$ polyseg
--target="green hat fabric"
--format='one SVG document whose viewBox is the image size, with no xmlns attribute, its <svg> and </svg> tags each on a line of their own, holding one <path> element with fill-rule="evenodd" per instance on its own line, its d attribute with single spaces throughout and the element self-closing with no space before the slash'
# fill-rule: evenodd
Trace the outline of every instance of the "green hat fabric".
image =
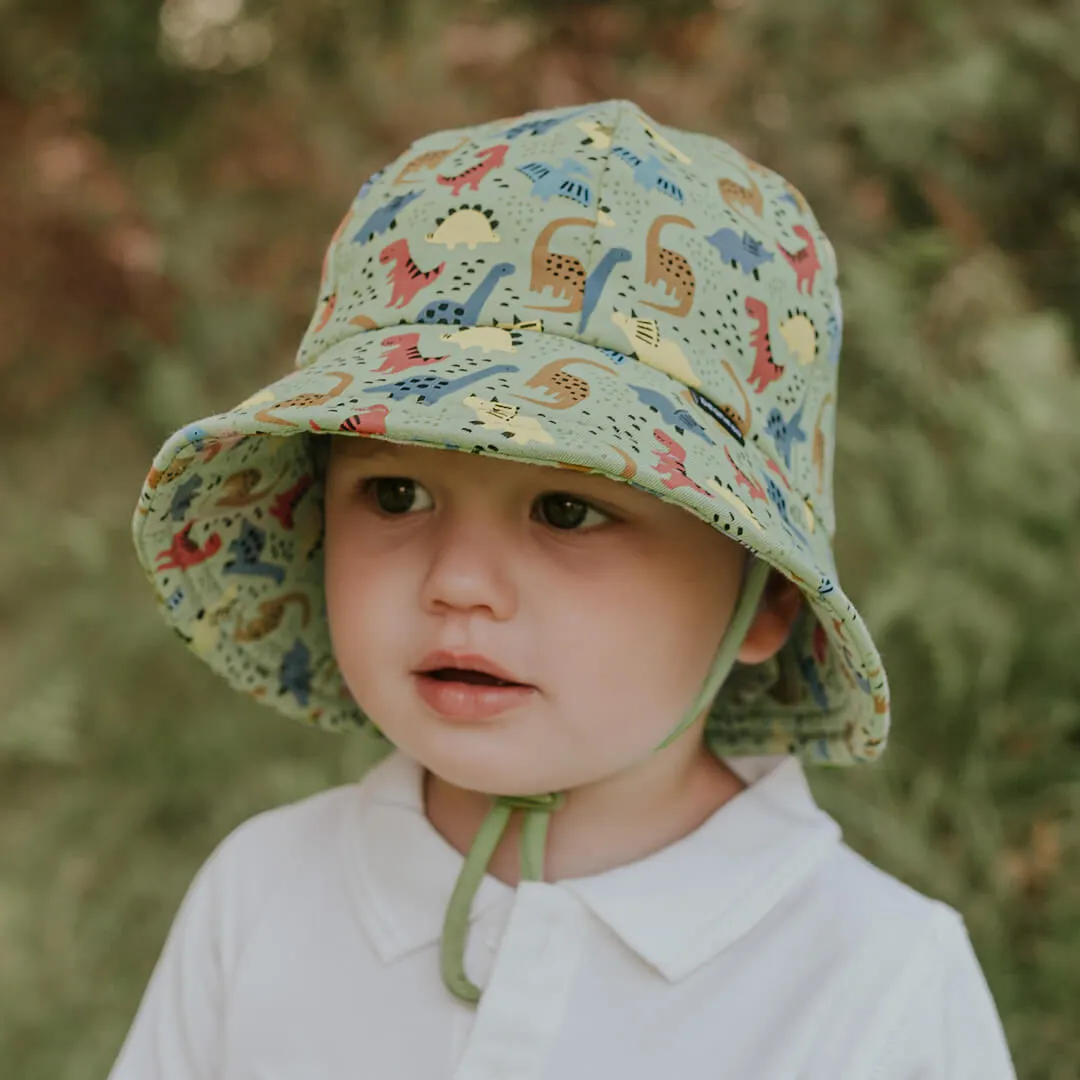
<svg viewBox="0 0 1080 1080">
<path fill-rule="evenodd" d="M 291 372 L 230 410 L 186 426 L 164 442 L 147 477 L 134 518 L 135 545 L 168 623 L 227 682 L 296 719 L 334 730 L 375 729 L 345 688 L 331 650 L 324 603 L 319 435 L 338 433 L 587 469 L 675 503 L 747 548 L 798 585 L 807 600 L 788 641 L 772 662 L 735 668 L 714 699 L 705 736 L 718 754 L 794 753 L 807 762 L 847 765 L 876 758 L 884 748 L 889 724 L 889 694 L 884 667 L 863 620 L 840 586 L 832 554 L 834 429 L 842 319 L 834 252 L 802 195 L 790 183 L 717 138 L 661 125 L 626 100 L 546 110 L 425 136 L 363 184 L 325 252 L 319 300 Z"/>
</svg>

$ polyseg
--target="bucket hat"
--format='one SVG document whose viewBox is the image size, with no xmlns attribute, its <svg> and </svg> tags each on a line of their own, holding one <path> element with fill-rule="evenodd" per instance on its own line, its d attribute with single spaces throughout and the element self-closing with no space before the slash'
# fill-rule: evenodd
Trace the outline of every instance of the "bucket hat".
<svg viewBox="0 0 1080 1080">
<path fill-rule="evenodd" d="M 802 194 L 791 183 L 718 138 L 660 124 L 628 100 L 537 111 L 422 137 L 364 183 L 334 233 L 324 256 L 318 301 L 291 371 L 228 411 L 188 424 L 164 442 L 145 481 L 134 519 L 135 544 L 167 622 L 228 683 L 298 720 L 330 729 L 376 731 L 346 690 L 331 651 L 323 594 L 320 436 L 349 434 L 593 471 L 676 504 L 747 548 L 764 571 L 774 568 L 798 586 L 806 600 L 784 647 L 766 664 L 731 666 L 711 699 L 705 739 L 718 755 L 791 753 L 810 763 L 849 765 L 876 758 L 885 746 L 889 723 L 888 680 L 867 626 L 839 583 L 832 550 L 835 527 L 832 476 L 842 314 L 834 251 Z M 757 598 L 765 579 L 752 570 Z"/>
</svg>

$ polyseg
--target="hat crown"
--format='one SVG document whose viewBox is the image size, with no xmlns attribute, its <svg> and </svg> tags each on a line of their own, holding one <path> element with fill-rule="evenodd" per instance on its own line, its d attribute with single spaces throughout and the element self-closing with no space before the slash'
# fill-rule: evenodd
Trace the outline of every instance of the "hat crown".
<svg viewBox="0 0 1080 1080">
<path fill-rule="evenodd" d="M 319 303 L 298 351 L 297 367 L 313 364 L 325 350 L 358 333 L 416 323 L 444 323 L 447 348 L 468 346 L 496 359 L 518 347 L 524 334 L 540 331 L 608 350 L 613 368 L 638 360 L 664 371 L 684 386 L 681 396 L 693 415 L 710 417 L 732 437 L 730 452 L 737 464 L 747 441 L 766 456 L 778 484 L 809 507 L 830 537 L 835 530 L 831 478 L 837 376 L 842 323 L 833 248 L 796 187 L 719 138 L 662 126 L 631 102 L 619 100 L 548 110 L 424 136 L 364 184 L 333 235 L 324 260 Z M 563 393 L 573 393 L 573 378 L 563 378 Z M 389 349 L 404 345 L 388 334 Z"/>
</svg>

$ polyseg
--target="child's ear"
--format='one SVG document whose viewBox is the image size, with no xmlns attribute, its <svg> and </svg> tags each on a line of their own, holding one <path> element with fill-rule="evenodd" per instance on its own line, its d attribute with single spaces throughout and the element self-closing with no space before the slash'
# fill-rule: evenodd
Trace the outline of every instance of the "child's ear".
<svg viewBox="0 0 1080 1080">
<path fill-rule="evenodd" d="M 755 617 L 737 655 L 739 661 L 746 664 L 761 663 L 773 657 L 786 642 L 803 602 L 803 595 L 798 586 L 773 569 L 770 575 Z"/>
</svg>

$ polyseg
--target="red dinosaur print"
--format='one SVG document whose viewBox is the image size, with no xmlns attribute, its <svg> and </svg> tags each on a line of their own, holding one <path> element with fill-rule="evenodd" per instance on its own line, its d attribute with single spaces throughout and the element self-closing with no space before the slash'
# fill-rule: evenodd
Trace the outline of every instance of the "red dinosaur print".
<svg viewBox="0 0 1080 1080">
<path fill-rule="evenodd" d="M 311 488 L 315 479 L 309 475 L 304 475 L 292 487 L 276 496 L 268 512 L 272 516 L 278 519 L 284 529 L 292 531 L 294 524 L 293 515 L 297 506 L 305 493 Z"/>
<path fill-rule="evenodd" d="M 438 184 L 451 187 L 451 193 L 456 198 L 464 186 L 470 186 L 476 192 L 480 183 L 488 173 L 502 164 L 510 145 L 504 143 L 478 150 L 475 156 L 486 159 L 479 164 L 472 166 L 456 176 L 437 175 Z"/>
<path fill-rule="evenodd" d="M 778 244 L 779 249 L 787 262 L 796 273 L 796 286 L 798 292 L 802 292 L 805 282 L 807 294 L 812 292 L 815 276 L 821 265 L 812 236 L 804 225 L 795 225 L 792 230 L 795 234 L 805 241 L 805 247 L 796 253 L 790 253 L 783 246 Z"/>
<path fill-rule="evenodd" d="M 357 435 L 387 435 L 385 420 L 389 412 L 389 408 L 384 404 L 379 404 L 360 410 L 340 424 L 336 430 Z M 332 430 L 319 427 L 314 421 L 309 421 L 312 431 L 319 433 L 326 433 Z"/>
<path fill-rule="evenodd" d="M 702 495 L 713 498 L 712 493 L 700 487 L 687 476 L 685 469 L 685 449 L 665 432 L 658 428 L 653 428 L 653 435 L 667 449 L 653 452 L 660 459 L 654 467 L 655 471 L 663 477 L 664 485 L 671 490 L 686 486 L 690 487 Z"/>
<path fill-rule="evenodd" d="M 760 394 L 774 381 L 778 380 L 783 375 L 785 368 L 777 364 L 773 357 L 768 331 L 768 308 L 764 302 L 754 297 L 747 297 L 745 303 L 746 311 L 758 325 L 751 335 L 751 343 L 755 351 L 754 365 L 750 376 L 746 381 Z"/>
<path fill-rule="evenodd" d="M 761 485 L 751 480 L 741 470 L 732 458 L 729 450 L 725 446 L 725 453 L 736 474 L 737 487 L 745 486 L 748 490 L 752 501 L 756 500 L 769 501 L 765 488 Z"/>
<path fill-rule="evenodd" d="M 212 533 L 206 540 L 201 548 L 190 539 L 188 534 L 195 522 L 191 521 L 173 536 L 170 546 L 157 554 L 155 558 L 159 562 L 155 569 L 159 572 L 172 569 L 185 570 L 210 558 L 221 549 L 222 541 L 218 533 Z"/>
<path fill-rule="evenodd" d="M 326 326 L 332 316 L 336 306 L 337 298 L 337 294 L 333 293 L 327 300 L 321 316 L 318 322 L 313 328 L 313 332 L 319 332 Z"/>
<path fill-rule="evenodd" d="M 792 491 L 791 486 L 778 465 L 770 458 L 766 457 L 766 467 L 776 475 L 780 481 L 789 492 Z"/>
<path fill-rule="evenodd" d="M 445 261 L 428 271 L 421 271 L 410 255 L 407 239 L 402 238 L 392 242 L 382 249 L 378 260 L 384 265 L 394 263 L 388 273 L 388 279 L 393 285 L 392 295 L 386 307 L 404 307 L 411 302 L 419 291 L 434 282 L 441 274 L 445 267 Z"/>
<path fill-rule="evenodd" d="M 204 463 L 209 463 L 221 452 L 233 448 L 249 436 L 243 433 L 225 433 L 206 445 L 205 449 L 201 450 L 199 456 Z"/>
<path fill-rule="evenodd" d="M 449 354 L 438 356 L 426 357 L 421 354 L 418 347 L 419 334 L 415 332 L 387 336 L 381 341 L 382 345 L 391 347 L 383 354 L 383 363 L 375 370 L 379 373 L 398 373 L 409 368 L 437 363 L 448 358 Z"/>
</svg>

